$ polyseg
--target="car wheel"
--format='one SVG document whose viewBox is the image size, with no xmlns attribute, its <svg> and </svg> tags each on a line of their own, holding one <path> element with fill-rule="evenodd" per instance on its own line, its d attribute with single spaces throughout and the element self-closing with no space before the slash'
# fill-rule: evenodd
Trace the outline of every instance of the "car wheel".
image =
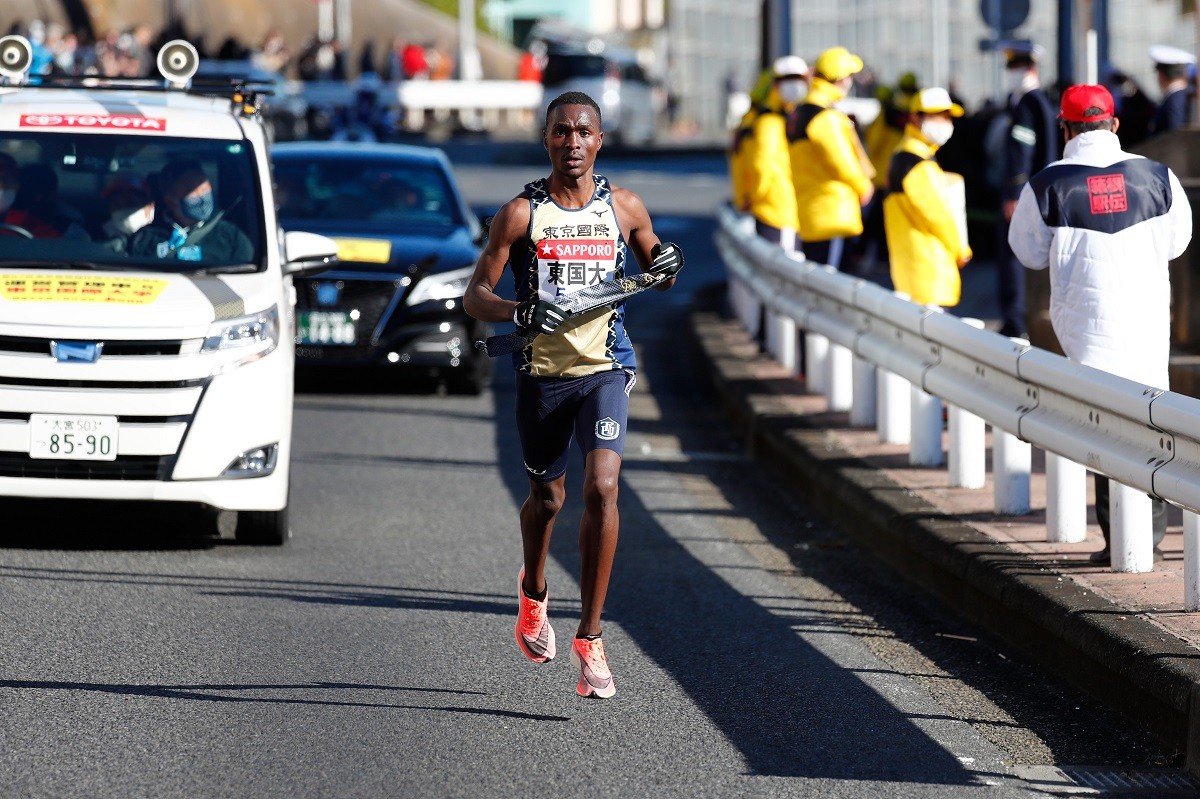
<svg viewBox="0 0 1200 799">
<path fill-rule="evenodd" d="M 239 511 L 235 531 L 235 538 L 239 544 L 277 546 L 284 545 L 290 536 L 288 507 L 275 511 Z"/>
</svg>

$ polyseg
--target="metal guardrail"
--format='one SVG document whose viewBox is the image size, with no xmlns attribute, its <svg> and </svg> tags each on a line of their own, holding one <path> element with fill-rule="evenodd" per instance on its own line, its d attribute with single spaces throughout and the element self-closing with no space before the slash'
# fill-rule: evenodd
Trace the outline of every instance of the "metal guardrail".
<svg viewBox="0 0 1200 799">
<path fill-rule="evenodd" d="M 881 441 L 910 444 L 910 463 L 939 466 L 943 461 L 941 399 L 951 404 L 949 461 L 952 486 L 983 487 L 984 421 L 993 426 L 993 477 L 996 513 L 1028 513 L 1031 444 L 1047 451 L 1047 524 L 1049 541 L 1082 541 L 1086 533 L 1086 470 L 1112 477 L 1111 552 L 1114 571 L 1142 572 L 1153 569 L 1150 494 L 1184 508 L 1186 609 L 1200 609 L 1200 400 L 1130 381 L 983 329 L 979 323 L 913 303 L 870 282 L 839 273 L 830 267 L 796 259 L 758 237 L 742 218 L 726 206 L 718 211 L 716 242 L 727 267 L 731 303 L 748 330 L 757 335 L 761 324 L 768 349 L 785 366 L 796 367 L 796 329 L 804 330 L 808 390 L 828 396 L 830 410 L 849 410 L 852 423 L 878 427 Z M 898 378 L 912 385 L 906 392 Z"/>
<path fill-rule="evenodd" d="M 468 127 L 491 129 L 503 124 L 530 127 L 527 118 L 542 112 L 543 86 L 538 82 L 506 80 L 458 81 L 454 80 L 409 80 L 385 85 L 378 92 L 378 103 L 383 108 L 397 105 L 405 112 L 407 127 L 415 127 L 427 111 L 440 119 L 454 118 Z M 342 81 L 314 81 L 305 85 L 304 96 L 310 105 L 325 105 L 335 107 L 349 107 L 354 104 L 357 90 L 353 83 Z"/>
</svg>

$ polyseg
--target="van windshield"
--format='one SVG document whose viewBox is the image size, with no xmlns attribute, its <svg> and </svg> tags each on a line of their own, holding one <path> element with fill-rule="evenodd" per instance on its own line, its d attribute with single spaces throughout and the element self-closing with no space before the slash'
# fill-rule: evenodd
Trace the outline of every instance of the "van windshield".
<svg viewBox="0 0 1200 799">
<path fill-rule="evenodd" d="M 58 268 L 95 268 L 186 272 L 203 271 L 259 271 L 265 268 L 262 205 L 253 151 L 249 142 L 83 133 L 38 133 L 0 134 L 0 265 Z"/>
</svg>

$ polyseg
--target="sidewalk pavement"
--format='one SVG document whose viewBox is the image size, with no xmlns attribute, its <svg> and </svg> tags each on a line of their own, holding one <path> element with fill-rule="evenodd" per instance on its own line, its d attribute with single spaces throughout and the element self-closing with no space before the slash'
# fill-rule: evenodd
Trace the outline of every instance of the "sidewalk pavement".
<svg viewBox="0 0 1200 799">
<path fill-rule="evenodd" d="M 1185 755 L 1189 770 L 1200 774 L 1200 613 L 1184 613 L 1183 554 L 1180 511 L 1172 508 L 1162 561 L 1148 574 L 1121 574 L 1088 564 L 1087 556 L 1104 545 L 1092 511 L 1087 541 L 1079 544 L 1047 543 L 1045 527 L 1044 462 L 1035 448 L 1031 514 L 1020 516 L 994 515 L 990 460 L 987 489 L 949 488 L 946 469 L 909 466 L 907 446 L 880 444 L 875 429 L 850 427 L 846 413 L 828 413 L 824 397 L 806 395 L 803 377 L 796 378 L 763 353 L 738 322 L 702 306 L 692 315 L 692 330 L 719 396 L 752 454 L 787 473 L 816 508 L 916 583 L 1014 647 L 1129 718 L 1132 722 Z"/>
</svg>

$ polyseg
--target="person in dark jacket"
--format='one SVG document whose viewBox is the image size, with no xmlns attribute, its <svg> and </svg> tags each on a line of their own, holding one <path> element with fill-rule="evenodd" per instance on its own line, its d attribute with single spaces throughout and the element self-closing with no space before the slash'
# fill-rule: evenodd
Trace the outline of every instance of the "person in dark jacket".
<svg viewBox="0 0 1200 799">
<path fill-rule="evenodd" d="M 199 162 L 192 160 L 176 160 L 168 163 L 159 174 L 158 184 L 161 194 L 153 223 L 137 231 L 130 242 L 129 251 L 131 255 L 192 262 L 249 263 L 254 257 L 253 246 L 246 234 L 234 224 L 222 218 L 223 214 L 216 209 L 213 187 Z"/>
<path fill-rule="evenodd" d="M 1181 49 L 1164 45 L 1155 45 L 1150 48 L 1149 53 L 1151 59 L 1154 63 L 1159 85 L 1163 96 L 1151 125 L 1151 134 L 1158 134 L 1180 129 L 1188 125 L 1192 117 L 1192 92 L 1189 85 L 1189 71 L 1194 68 L 1196 61 L 1195 56 Z"/>
<path fill-rule="evenodd" d="M 1002 335 L 1026 338 L 1027 334 L 1024 269 L 1008 245 L 1009 225 L 1022 189 L 1030 177 L 1058 158 L 1061 149 L 1057 131 L 1055 111 L 1040 83 L 1038 65 L 1042 48 L 1028 43 L 1007 50 L 1006 69 L 1010 90 L 1008 105 L 1010 124 L 1005 144 L 1004 170 L 1000 187 L 1001 213 L 997 254 L 998 284 Z"/>
</svg>

